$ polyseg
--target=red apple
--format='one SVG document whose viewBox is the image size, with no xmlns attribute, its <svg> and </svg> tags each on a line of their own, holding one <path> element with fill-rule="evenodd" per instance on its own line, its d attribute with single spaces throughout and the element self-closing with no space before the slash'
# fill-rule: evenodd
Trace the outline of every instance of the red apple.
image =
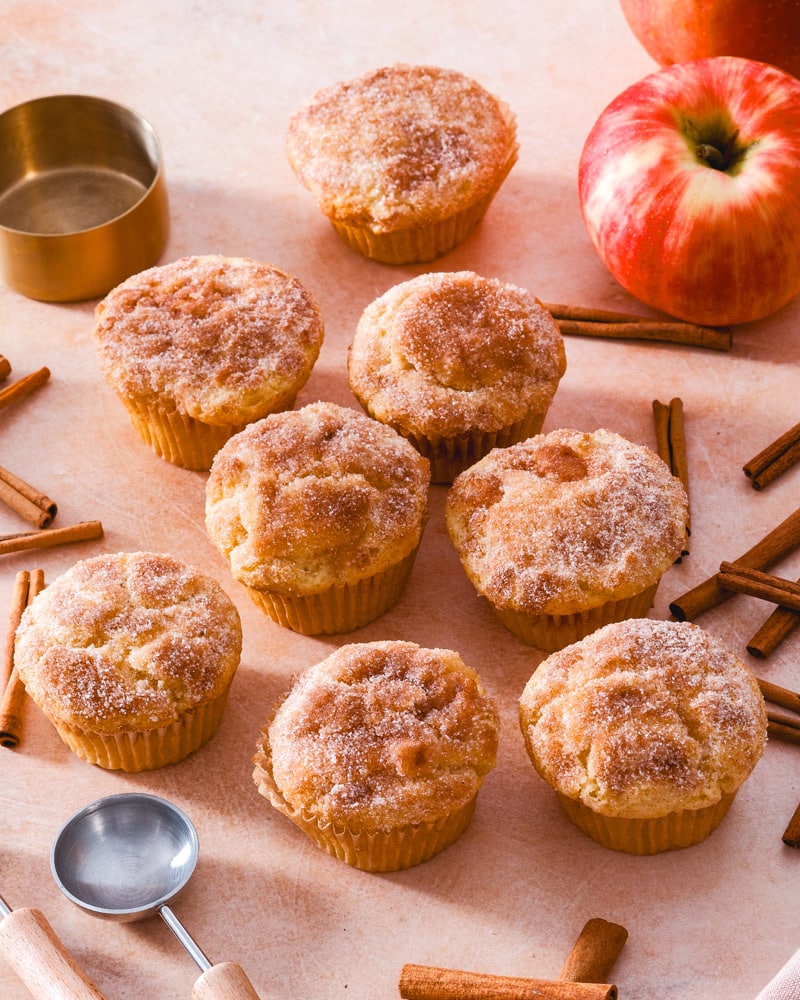
<svg viewBox="0 0 800 1000">
<path fill-rule="evenodd" d="M 772 66 L 734 57 L 717 57 L 666 67 L 640 80 L 615 98 L 601 114 L 586 139 L 579 165 L 579 198 L 585 224 L 599 256 L 619 283 L 643 302 L 672 316 L 703 325 L 732 325 L 751 321 L 773 313 L 800 291 L 800 81 Z"/>
<path fill-rule="evenodd" d="M 770 63 L 800 77 L 800 0 L 621 0 L 621 8 L 633 33 L 651 56 L 662 66 L 716 55 L 733 55 Z"/>
</svg>

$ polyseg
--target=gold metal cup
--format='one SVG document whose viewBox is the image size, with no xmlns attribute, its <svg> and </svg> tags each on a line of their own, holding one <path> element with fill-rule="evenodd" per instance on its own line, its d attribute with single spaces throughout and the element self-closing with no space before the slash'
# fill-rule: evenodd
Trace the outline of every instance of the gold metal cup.
<svg viewBox="0 0 800 1000">
<path fill-rule="evenodd" d="M 101 98 L 76 95 L 59 95 L 35 99 L 0 113 L 0 275 L 9 287 L 36 300 L 63 302 L 99 298 L 124 279 L 156 263 L 166 243 L 169 225 L 168 201 L 159 140 L 151 124 L 131 109 Z"/>
</svg>

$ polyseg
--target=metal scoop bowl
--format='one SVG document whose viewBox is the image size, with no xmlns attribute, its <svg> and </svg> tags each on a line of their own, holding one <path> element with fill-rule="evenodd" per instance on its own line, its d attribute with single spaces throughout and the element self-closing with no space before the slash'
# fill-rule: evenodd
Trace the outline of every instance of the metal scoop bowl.
<svg viewBox="0 0 800 1000">
<path fill-rule="evenodd" d="M 167 905 L 184 887 L 195 869 L 199 852 L 198 834 L 189 817 L 175 805 L 156 796 L 142 793 L 123 793 L 99 799 L 73 814 L 56 834 L 51 850 L 51 868 L 54 879 L 63 893 L 81 909 L 100 918 L 128 922 L 159 914 L 203 972 L 191 991 L 194 1000 L 260 1000 L 243 970 L 234 963 L 212 964 Z"/>
</svg>

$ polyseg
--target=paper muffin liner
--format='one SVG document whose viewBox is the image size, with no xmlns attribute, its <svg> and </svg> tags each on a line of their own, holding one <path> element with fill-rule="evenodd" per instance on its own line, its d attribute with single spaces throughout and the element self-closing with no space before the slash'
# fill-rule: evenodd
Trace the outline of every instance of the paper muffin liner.
<svg viewBox="0 0 800 1000">
<path fill-rule="evenodd" d="M 611 600 L 589 610 L 563 615 L 529 615 L 510 609 L 492 607 L 496 615 L 509 630 L 524 642 L 544 652 L 554 652 L 583 638 L 604 625 L 628 619 L 646 617 L 653 604 L 660 579 L 637 595 L 619 600 Z"/>
<path fill-rule="evenodd" d="M 338 235 L 350 248 L 366 257 L 383 263 L 397 265 L 427 262 L 448 252 L 464 242 L 482 219 L 502 184 L 518 158 L 519 148 L 516 138 L 516 120 L 508 105 L 499 101 L 506 122 L 514 131 L 515 138 L 507 159 L 489 192 L 480 199 L 458 212 L 427 225 L 388 232 L 376 232 L 366 227 L 349 225 L 333 218 L 328 218 Z"/>
<path fill-rule="evenodd" d="M 152 730 L 126 731 L 110 734 L 92 732 L 54 718 L 51 719 L 62 741 L 80 758 L 105 769 L 123 771 L 132 773 L 155 769 L 181 761 L 208 741 L 217 730 L 226 706 L 230 685 L 216 699 L 190 709 L 172 723 Z"/>
<path fill-rule="evenodd" d="M 408 439 L 421 454 L 429 460 L 431 468 L 431 482 L 437 484 L 449 484 L 460 474 L 496 447 L 507 447 L 540 433 L 547 411 L 529 413 L 519 421 L 492 432 L 475 432 L 455 437 L 428 437 L 411 432 L 393 424 L 396 430 Z"/>
<path fill-rule="evenodd" d="M 275 782 L 272 774 L 268 735 L 266 729 L 262 731 L 261 751 L 256 756 L 253 777 L 260 794 L 293 823 L 313 842 L 332 856 L 354 868 L 370 872 L 386 872 L 403 870 L 428 861 L 456 841 L 467 828 L 473 815 L 477 799 L 477 792 L 462 806 L 429 822 L 403 825 L 389 830 L 359 830 L 323 821 L 310 812 L 296 809 L 285 800 Z"/>
<path fill-rule="evenodd" d="M 702 808 L 674 811 L 662 817 L 646 819 L 629 819 L 602 815 L 580 802 L 557 792 L 559 802 L 565 814 L 581 831 L 606 848 L 634 855 L 649 855 L 689 847 L 707 838 L 721 822 L 735 798 L 736 792 L 726 794 L 718 802 Z"/>
<path fill-rule="evenodd" d="M 418 544 L 405 558 L 382 571 L 355 583 L 332 586 L 321 593 L 308 595 L 291 595 L 245 587 L 254 603 L 279 624 L 305 635 L 338 634 L 352 631 L 367 624 L 377 618 L 398 601 L 412 570 L 418 549 Z"/>
<path fill-rule="evenodd" d="M 149 405 L 136 400 L 122 399 L 133 425 L 143 441 L 161 457 L 172 464 L 193 470 L 208 471 L 216 454 L 229 438 L 246 427 L 246 422 L 237 424 L 210 424 L 174 410 L 168 410 L 156 404 Z M 289 409 L 294 405 L 295 395 L 282 401 L 275 409 Z"/>
</svg>

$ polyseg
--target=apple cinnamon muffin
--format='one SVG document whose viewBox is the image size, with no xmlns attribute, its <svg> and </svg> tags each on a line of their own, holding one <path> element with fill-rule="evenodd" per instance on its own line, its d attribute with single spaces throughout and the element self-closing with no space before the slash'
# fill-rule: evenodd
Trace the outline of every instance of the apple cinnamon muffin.
<svg viewBox="0 0 800 1000">
<path fill-rule="evenodd" d="M 96 307 L 95 337 L 101 374 L 121 399 L 138 434 L 160 457 L 185 468 L 207 470 L 216 451 L 229 437 L 250 422 L 294 405 L 297 392 L 305 385 L 316 362 L 324 336 L 322 318 L 313 297 L 298 279 L 267 263 L 244 258 L 210 255 L 188 257 L 135 274 L 112 290 Z"/>
<path fill-rule="evenodd" d="M 304 634 L 345 633 L 376 619 L 398 600 L 412 569 L 427 517 L 430 465 L 399 433 L 355 410 L 327 402 L 317 402 L 293 411 L 267 416 L 231 438 L 215 456 L 206 486 L 206 525 L 210 537 L 228 562 L 231 572 L 261 609 L 279 623 Z"/>
<path fill-rule="evenodd" d="M 767 736 L 766 710 L 757 681 L 743 662 L 723 644 L 691 623 L 637 619 L 606 625 L 589 636 L 545 658 L 528 681 L 519 702 L 519 717 L 527 751 L 540 776 L 554 789 L 568 818 L 603 846 L 633 854 L 648 854 L 690 846 L 706 838 L 721 822 L 738 791 L 763 754 Z"/>
<path fill-rule="evenodd" d="M 333 84 L 318 91 L 307 104 L 293 115 L 287 129 L 286 147 L 290 165 L 345 243 L 364 256 L 387 263 L 398 264 L 431 260 L 462 242 L 480 221 L 517 158 L 516 121 L 509 108 L 478 83 L 457 71 L 431 66 L 398 64 L 373 70 L 354 79 Z"/>
<path fill-rule="evenodd" d="M 453 843 L 470 823 L 481 784 L 496 762 L 498 711 L 475 673 L 453 650 L 425 648 L 407 641 L 346 644 L 298 677 L 261 733 L 254 761 L 254 779 L 260 793 L 320 847 L 354 867 L 370 871 L 394 871 L 424 862 Z"/>
<path fill-rule="evenodd" d="M 553 651 L 614 620 L 647 616 L 662 576 L 679 557 L 685 543 L 689 510 L 685 488 L 656 453 L 604 428 L 590 432 L 562 428 L 492 452 L 457 477 L 448 493 L 445 513 L 447 529 L 467 575 L 478 593 L 485 597 L 502 623 L 524 641 L 546 651 Z"/>
<path fill-rule="evenodd" d="M 242 640 L 240 618 L 234 605 L 217 581 L 169 556 L 144 551 L 96 556 L 77 563 L 37 595 L 23 614 L 15 636 L 15 665 L 29 695 L 54 725 L 64 743 L 81 758 L 103 768 L 137 772 L 178 762 L 204 744 L 217 730 L 240 659 Z"/>
<path fill-rule="evenodd" d="M 448 483 L 494 447 L 503 447 L 538 433 L 566 367 L 563 339 L 551 315 L 532 294 L 519 287 L 469 271 L 424 274 L 389 289 L 364 310 L 347 356 L 350 388 L 369 415 L 393 427 L 411 441 L 431 462 L 432 482 Z"/>
</svg>

